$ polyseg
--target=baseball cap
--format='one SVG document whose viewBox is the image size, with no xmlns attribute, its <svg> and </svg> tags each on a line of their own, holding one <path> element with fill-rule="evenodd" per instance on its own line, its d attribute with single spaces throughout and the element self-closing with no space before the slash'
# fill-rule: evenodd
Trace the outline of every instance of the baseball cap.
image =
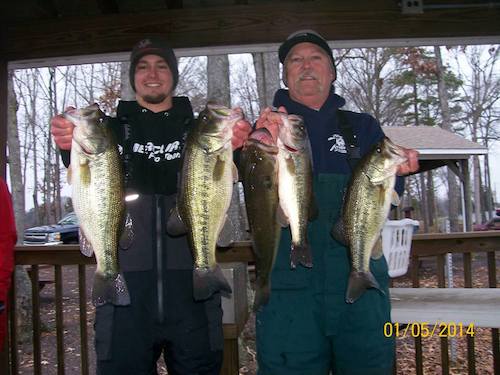
<svg viewBox="0 0 500 375">
<path fill-rule="evenodd" d="M 332 51 L 325 39 L 319 34 L 313 30 L 307 29 L 297 31 L 289 35 L 287 39 L 281 45 L 278 52 L 280 61 L 283 65 L 288 54 L 293 47 L 297 44 L 307 42 L 312 43 L 318 46 L 323 49 L 330 58 L 335 70 L 335 64 L 333 56 Z"/>
</svg>

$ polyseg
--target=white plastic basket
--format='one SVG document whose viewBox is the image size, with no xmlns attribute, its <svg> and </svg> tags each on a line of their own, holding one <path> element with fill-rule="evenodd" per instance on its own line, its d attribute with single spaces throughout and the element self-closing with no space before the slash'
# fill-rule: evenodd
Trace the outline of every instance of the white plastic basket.
<svg viewBox="0 0 500 375">
<path fill-rule="evenodd" d="M 404 219 L 400 220 L 387 220 L 387 221 L 382 230 L 382 244 L 383 252 L 388 264 L 388 270 L 389 276 L 393 278 L 406 274 L 408 269 L 413 231 L 414 231 L 414 227 L 419 225 L 418 221 L 410 219 Z"/>
</svg>

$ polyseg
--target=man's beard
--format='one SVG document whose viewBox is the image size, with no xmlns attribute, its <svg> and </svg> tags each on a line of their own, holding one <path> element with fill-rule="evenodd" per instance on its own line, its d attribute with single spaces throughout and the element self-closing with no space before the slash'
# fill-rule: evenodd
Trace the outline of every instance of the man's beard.
<svg viewBox="0 0 500 375">
<path fill-rule="evenodd" d="M 159 104 L 163 102 L 167 97 L 168 95 L 163 93 L 161 94 L 151 95 L 147 95 L 143 96 L 143 100 L 147 103 L 152 104 Z"/>
</svg>

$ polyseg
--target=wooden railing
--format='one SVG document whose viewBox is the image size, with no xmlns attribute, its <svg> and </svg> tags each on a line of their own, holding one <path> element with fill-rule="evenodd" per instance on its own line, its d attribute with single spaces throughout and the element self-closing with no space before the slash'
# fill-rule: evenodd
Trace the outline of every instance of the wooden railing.
<svg viewBox="0 0 500 375">
<path fill-rule="evenodd" d="M 417 234 L 413 236 L 411 255 L 411 273 L 412 287 L 417 288 L 421 287 L 420 282 L 421 278 L 419 273 L 423 259 L 434 259 L 436 265 L 437 287 L 442 288 L 446 287 L 446 258 L 448 254 L 462 254 L 463 276 L 463 288 L 473 288 L 473 270 L 474 258 L 486 257 L 487 277 L 487 285 L 481 286 L 488 288 L 497 288 L 497 264 L 496 255 L 500 250 L 500 231 L 489 231 L 487 232 L 476 232 L 440 234 Z M 492 328 L 491 333 L 494 374 L 500 374 L 500 359 L 499 328 Z M 482 373 L 476 371 L 475 346 L 475 337 L 467 335 L 467 370 L 469 374 Z M 442 374 L 450 374 L 449 341 L 447 337 L 440 337 Z M 415 360 L 417 375 L 423 375 L 423 345 L 421 337 L 415 337 Z"/>
<path fill-rule="evenodd" d="M 80 368 L 77 372 L 71 371 L 66 373 L 88 375 L 92 366 L 89 362 L 89 348 L 87 323 L 89 319 L 87 308 L 88 299 L 86 285 L 87 281 L 86 272 L 86 267 L 95 264 L 95 258 L 88 258 L 81 254 L 78 245 L 60 245 L 56 246 L 16 246 L 15 251 L 15 264 L 25 266 L 29 272 L 31 278 L 33 306 L 32 311 L 33 334 L 32 338 L 33 362 L 33 375 L 42 375 L 42 352 L 41 341 L 42 331 L 40 317 L 40 287 L 48 282 L 54 283 L 55 297 L 56 364 L 58 375 L 65 375 L 65 355 L 63 311 L 64 307 L 62 270 L 64 266 L 77 266 L 78 282 L 80 354 Z M 17 326 L 16 314 L 11 313 L 16 310 L 16 288 L 12 287 L 10 296 L 9 333 L 4 352 L 0 354 L 0 375 L 15 375 L 19 373 Z M 246 314 L 234 324 L 224 324 L 224 357 L 221 374 L 226 375 L 237 374 L 239 369 L 238 348 L 238 337 L 244 327 L 247 318 Z M 241 260 L 241 254 L 252 254 L 247 242 L 217 253 L 218 262 L 232 262 Z M 53 268 L 53 280 L 48 280 L 40 277 L 40 268 Z"/>
<path fill-rule="evenodd" d="M 15 250 L 15 264 L 25 266 L 30 271 L 32 292 L 32 315 L 33 335 L 32 339 L 33 361 L 33 371 L 35 375 L 42 374 L 41 345 L 40 294 L 40 287 L 46 280 L 40 280 L 40 266 L 49 265 L 54 268 L 55 300 L 56 328 L 57 374 L 65 374 L 64 326 L 63 321 L 63 295 L 62 266 L 77 265 L 78 271 L 79 326 L 80 340 L 80 374 L 89 375 L 87 317 L 86 265 L 95 264 L 95 259 L 82 256 L 77 245 L 61 245 L 59 246 L 17 246 Z M 17 316 L 12 312 L 16 311 L 16 288 L 12 287 L 11 292 L 9 315 L 9 331 L 7 359 L 9 369 L 2 369 L 6 374 L 15 375 L 19 373 L 19 367 L 17 344 Z M 11 285 L 15 286 L 14 280 Z"/>
<path fill-rule="evenodd" d="M 80 327 L 80 369 L 77 373 L 85 375 L 89 374 L 89 348 L 87 326 L 88 315 L 87 311 L 86 276 L 86 267 L 94 263 L 94 259 L 81 256 L 77 245 L 63 245 L 50 247 L 32 247 L 20 246 L 16 248 L 15 258 L 17 265 L 31 266 L 33 301 L 33 366 L 35 375 L 41 374 L 41 353 L 40 338 L 41 334 L 39 289 L 40 281 L 40 268 L 47 264 L 54 268 L 57 360 L 57 374 L 65 374 L 64 327 L 63 321 L 62 274 L 62 267 L 69 265 L 76 266 L 78 270 L 79 323 Z M 473 260 L 475 254 L 486 253 L 488 276 L 488 288 L 497 288 L 496 252 L 500 251 L 500 232 L 475 232 L 473 233 L 438 234 L 415 235 L 412 244 L 411 277 L 414 289 L 420 287 L 420 278 L 419 274 L 421 260 L 432 258 L 436 260 L 438 287 L 446 287 L 445 260 L 448 253 L 462 254 L 464 287 L 473 288 Z M 229 325 L 224 327 L 225 342 L 224 361 L 222 374 L 238 374 L 238 357 L 237 338 L 242 329 L 241 325 Z M 16 314 L 10 314 L 10 327 L 8 367 L 0 368 L 0 374 L 18 375 L 17 341 L 15 328 L 16 322 Z M 248 243 L 218 252 L 217 261 L 228 262 L 238 261 L 253 262 L 253 255 Z M 500 374 L 499 329 L 491 329 L 494 374 Z M 441 338 L 441 365 L 443 374 L 450 374 L 450 365 L 447 338 Z M 418 337 L 415 340 L 415 365 L 417 374 L 423 374 L 423 346 L 422 339 Z M 468 374 L 477 374 L 474 351 L 475 343 L 473 337 L 468 337 Z M 15 287 L 10 302 L 15 303 Z M 10 311 L 15 311 L 15 306 L 11 306 Z"/>
</svg>

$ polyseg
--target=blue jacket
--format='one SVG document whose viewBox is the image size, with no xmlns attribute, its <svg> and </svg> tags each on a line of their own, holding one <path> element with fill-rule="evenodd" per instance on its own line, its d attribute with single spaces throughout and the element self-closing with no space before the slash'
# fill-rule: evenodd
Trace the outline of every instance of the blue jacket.
<svg viewBox="0 0 500 375">
<path fill-rule="evenodd" d="M 304 119 L 310 140 L 313 158 L 314 174 L 352 174 L 348 159 L 346 144 L 339 128 L 337 110 L 345 105 L 345 99 L 335 93 L 332 87 L 329 97 L 319 110 L 312 109 L 291 99 L 288 90 L 280 89 L 275 95 L 273 103 L 275 107 L 284 106 L 289 113 L 301 115 Z M 360 148 L 361 157 L 371 150 L 373 145 L 383 138 L 384 134 L 377 120 L 369 114 L 344 111 L 347 119 L 353 130 L 353 134 L 357 137 Z M 403 187 L 403 178 L 398 178 L 396 189 L 398 193 L 402 193 Z"/>
</svg>

